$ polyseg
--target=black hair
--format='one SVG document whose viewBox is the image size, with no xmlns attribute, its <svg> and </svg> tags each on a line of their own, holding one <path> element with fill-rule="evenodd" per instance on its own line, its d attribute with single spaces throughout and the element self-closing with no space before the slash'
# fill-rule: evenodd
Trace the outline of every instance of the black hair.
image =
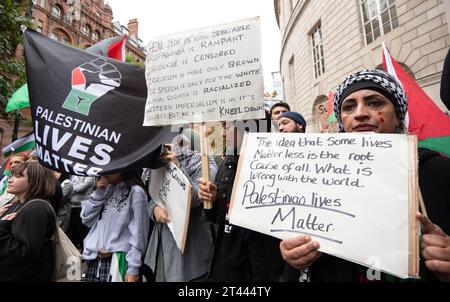
<svg viewBox="0 0 450 302">
<path fill-rule="evenodd" d="M 144 187 L 144 183 L 142 181 L 140 175 L 141 177 L 140 169 L 131 169 L 133 170 L 128 170 L 124 171 L 121 173 L 122 181 L 124 181 L 127 187 L 131 190 L 131 187 L 135 185 L 141 186 L 141 187 L 145 189 Z"/>
<path fill-rule="evenodd" d="M 273 110 L 276 107 L 283 107 L 287 109 L 289 111 L 291 110 L 289 104 L 285 102 L 278 102 L 276 103 L 271 106 L 269 115 L 271 118 Z"/>
</svg>

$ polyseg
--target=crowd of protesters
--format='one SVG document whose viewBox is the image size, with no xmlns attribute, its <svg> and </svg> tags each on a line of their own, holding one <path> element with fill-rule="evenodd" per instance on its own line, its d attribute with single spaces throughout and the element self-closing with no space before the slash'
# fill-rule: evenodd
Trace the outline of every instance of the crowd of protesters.
<svg viewBox="0 0 450 302">
<path fill-rule="evenodd" d="M 115 281 L 111 271 L 123 264 L 122 282 L 149 281 L 221 281 L 366 281 L 364 268 L 348 261 L 319 252 L 320 244 L 308 235 L 282 240 L 237 226 L 229 224 L 228 211 L 239 159 L 242 140 L 246 130 L 261 132 L 306 133 L 307 123 L 303 115 L 292 110 L 286 102 L 275 103 L 264 119 L 222 123 L 225 151 L 220 160 L 210 157 L 209 162 L 210 182 L 202 178 L 202 165 L 198 141 L 200 136 L 194 128 L 185 128 L 163 152 L 154 167 L 160 167 L 170 161 L 179 167 L 192 184 L 192 197 L 186 243 L 184 254 L 179 250 L 167 224 L 172 219 L 166 210 L 152 200 L 146 190 L 151 180 L 149 170 L 129 170 L 94 178 L 55 173 L 43 167 L 27 153 L 20 153 L 10 156 L 11 176 L 6 190 L 0 197 L 0 281 L 52 281 L 54 254 L 53 245 L 55 230 L 59 225 L 82 254 L 86 269 L 81 273 L 85 282 L 104 282 Z M 404 123 L 408 100 L 402 86 L 395 78 L 380 70 L 365 70 L 350 75 L 337 87 L 334 99 L 334 110 L 341 132 L 407 133 Z M 419 184 L 428 213 L 428 217 L 420 213 L 416 215 L 422 230 L 420 250 L 423 260 L 422 281 L 450 281 L 450 159 L 434 151 L 419 148 Z M 448 106 L 448 83 L 442 86 L 443 99 Z M 212 209 L 203 209 L 203 202 L 212 202 Z M 257 125 L 250 128 L 235 126 L 240 123 Z M 383 274 L 382 281 L 395 280 L 392 276 Z M 444 71 L 444 77 L 448 78 L 448 70 Z M 450 65 L 447 57 L 446 66 Z"/>
</svg>

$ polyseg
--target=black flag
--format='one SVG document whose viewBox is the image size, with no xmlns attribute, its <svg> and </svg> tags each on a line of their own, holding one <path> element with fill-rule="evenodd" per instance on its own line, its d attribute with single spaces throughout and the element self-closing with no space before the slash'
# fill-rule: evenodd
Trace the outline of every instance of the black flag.
<svg viewBox="0 0 450 302">
<path fill-rule="evenodd" d="M 170 127 L 142 127 L 147 93 L 144 70 L 139 67 L 102 57 L 58 43 L 28 28 L 24 34 L 25 58 L 31 109 L 33 119 L 37 153 L 40 163 L 51 169 L 72 174 L 85 175 L 94 175 L 105 174 L 133 167 L 146 167 L 153 166 L 155 160 L 159 155 L 161 144 L 169 142 L 175 133 L 171 133 Z"/>
</svg>

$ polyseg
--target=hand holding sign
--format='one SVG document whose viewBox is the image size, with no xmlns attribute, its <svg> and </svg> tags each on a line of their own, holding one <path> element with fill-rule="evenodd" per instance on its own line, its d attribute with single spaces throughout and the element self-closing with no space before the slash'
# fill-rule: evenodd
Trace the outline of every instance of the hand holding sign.
<svg viewBox="0 0 450 302">
<path fill-rule="evenodd" d="M 427 268 L 434 272 L 441 281 L 450 282 L 450 237 L 442 231 L 440 227 L 432 223 L 427 217 L 420 213 L 415 214 L 422 226 L 422 234 L 421 251 L 422 255 L 425 259 L 425 264 Z"/>
<path fill-rule="evenodd" d="M 159 223 L 167 224 L 170 220 L 168 212 L 166 210 L 159 206 L 156 206 L 153 211 L 153 212 L 155 219 L 156 222 Z"/>
<path fill-rule="evenodd" d="M 280 250 L 284 260 L 290 265 L 295 268 L 300 270 L 304 270 L 315 262 L 321 255 L 318 251 L 320 244 L 316 241 L 311 241 L 311 236 L 299 236 L 294 238 L 288 239 L 281 241 L 280 246 Z"/>
<path fill-rule="evenodd" d="M 211 181 L 207 181 L 200 177 L 199 181 L 198 198 L 203 202 L 215 202 L 217 198 L 217 187 Z"/>
</svg>

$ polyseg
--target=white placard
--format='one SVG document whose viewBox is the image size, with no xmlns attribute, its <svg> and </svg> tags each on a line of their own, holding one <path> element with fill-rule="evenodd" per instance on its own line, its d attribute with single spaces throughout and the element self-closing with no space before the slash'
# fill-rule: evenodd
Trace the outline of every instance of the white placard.
<svg viewBox="0 0 450 302">
<path fill-rule="evenodd" d="M 283 239 L 304 235 L 309 235 L 320 243 L 320 250 L 326 253 L 368 266 L 402 277 L 408 277 L 409 233 L 408 216 L 409 212 L 408 147 L 408 135 L 364 133 L 315 134 L 279 133 L 252 133 L 245 136 L 233 192 L 230 219 L 231 223 Z"/>
<path fill-rule="evenodd" d="M 146 47 L 146 78 L 148 93 L 143 126 L 165 125 L 232 120 L 252 119 L 264 117 L 263 90 L 263 75 L 261 61 L 261 38 L 259 17 L 228 23 L 170 35 L 150 41 Z"/>
<path fill-rule="evenodd" d="M 189 220 L 191 200 L 191 192 L 192 188 L 188 179 L 184 174 L 177 166 L 170 162 L 169 164 L 158 169 L 152 169 L 151 171 L 149 185 L 149 192 L 152 200 L 167 211 L 171 220 L 167 225 L 172 233 L 178 247 L 183 254 L 186 239 Z"/>
</svg>

